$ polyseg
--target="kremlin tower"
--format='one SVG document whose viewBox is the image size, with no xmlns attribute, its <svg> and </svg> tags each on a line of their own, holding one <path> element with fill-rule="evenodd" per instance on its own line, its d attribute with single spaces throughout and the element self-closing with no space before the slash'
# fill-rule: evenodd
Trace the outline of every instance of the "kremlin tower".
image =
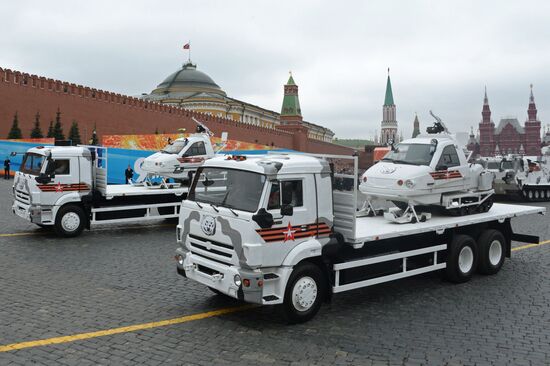
<svg viewBox="0 0 550 366">
<path fill-rule="evenodd" d="M 385 98 L 383 108 L 383 119 L 381 123 L 381 133 L 380 144 L 386 145 L 392 142 L 397 142 L 398 134 L 398 123 L 396 119 L 396 107 L 394 103 L 392 90 L 390 76 L 388 67 L 388 73 L 386 89 Z"/>
</svg>

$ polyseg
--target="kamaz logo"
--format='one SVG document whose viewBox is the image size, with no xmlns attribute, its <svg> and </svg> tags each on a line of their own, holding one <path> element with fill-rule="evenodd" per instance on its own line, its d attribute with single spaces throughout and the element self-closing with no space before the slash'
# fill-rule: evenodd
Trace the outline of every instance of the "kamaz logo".
<svg viewBox="0 0 550 366">
<path fill-rule="evenodd" d="M 214 217 L 210 216 L 204 216 L 201 223 L 201 228 L 204 233 L 209 236 L 211 236 L 215 234 L 216 226 L 216 221 Z"/>
</svg>

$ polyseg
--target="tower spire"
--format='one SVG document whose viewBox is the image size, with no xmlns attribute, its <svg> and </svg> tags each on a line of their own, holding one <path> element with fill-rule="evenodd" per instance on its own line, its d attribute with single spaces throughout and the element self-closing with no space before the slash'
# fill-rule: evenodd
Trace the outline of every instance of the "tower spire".
<svg viewBox="0 0 550 366">
<path fill-rule="evenodd" d="M 413 122 L 413 131 L 412 138 L 413 138 L 417 137 L 420 133 L 420 129 L 418 117 L 417 113 L 415 111 L 415 118 Z"/>
<path fill-rule="evenodd" d="M 284 96 L 281 111 L 281 120 L 287 123 L 301 123 L 302 119 L 301 110 L 298 95 L 298 84 L 297 86 L 290 71 L 289 74 L 289 78 L 287 82 L 284 86 Z"/>
<path fill-rule="evenodd" d="M 484 99 L 482 111 L 482 123 L 490 123 L 491 121 L 491 112 L 490 108 L 487 93 L 487 89 L 485 85 Z"/>
<path fill-rule="evenodd" d="M 537 110 L 534 98 L 533 91 L 533 84 L 530 84 L 530 94 L 528 110 L 528 121 L 537 121 Z"/>
<path fill-rule="evenodd" d="M 387 80 L 385 97 L 384 106 L 389 106 L 394 105 L 394 101 L 393 96 L 391 83 L 390 76 L 389 71 L 390 73 L 390 69 L 388 67 L 388 73 Z"/>
</svg>

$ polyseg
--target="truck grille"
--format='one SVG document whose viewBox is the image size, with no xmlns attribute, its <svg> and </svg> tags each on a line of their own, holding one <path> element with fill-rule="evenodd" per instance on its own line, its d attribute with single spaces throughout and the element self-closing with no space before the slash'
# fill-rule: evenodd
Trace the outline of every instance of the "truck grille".
<svg viewBox="0 0 550 366">
<path fill-rule="evenodd" d="M 213 261 L 226 265 L 233 265 L 233 257 L 235 252 L 233 246 L 229 244 L 211 240 L 191 234 L 189 234 L 189 240 L 191 252 L 196 255 L 198 255 Z"/>
<path fill-rule="evenodd" d="M 30 197 L 28 193 L 20 190 L 15 189 L 15 199 L 20 202 L 26 204 L 30 204 Z"/>
</svg>

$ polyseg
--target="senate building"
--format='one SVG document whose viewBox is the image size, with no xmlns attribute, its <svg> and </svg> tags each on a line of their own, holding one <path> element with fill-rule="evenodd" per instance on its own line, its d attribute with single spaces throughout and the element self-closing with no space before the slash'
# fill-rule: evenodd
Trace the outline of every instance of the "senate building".
<svg viewBox="0 0 550 366">
<path fill-rule="evenodd" d="M 197 69 L 197 65 L 188 60 L 182 67 L 165 78 L 151 93 L 142 95 L 144 100 L 171 105 L 246 124 L 267 128 L 275 129 L 286 123 L 284 116 L 302 115 L 298 99 L 298 88 L 291 74 L 284 88 L 283 102 L 280 113 L 263 108 L 228 96 L 226 92 L 207 74 Z M 301 124 L 308 129 L 308 138 L 331 143 L 335 134 L 329 129 L 307 121 L 301 120 Z M 291 103 L 294 107 L 289 109 Z"/>
</svg>

